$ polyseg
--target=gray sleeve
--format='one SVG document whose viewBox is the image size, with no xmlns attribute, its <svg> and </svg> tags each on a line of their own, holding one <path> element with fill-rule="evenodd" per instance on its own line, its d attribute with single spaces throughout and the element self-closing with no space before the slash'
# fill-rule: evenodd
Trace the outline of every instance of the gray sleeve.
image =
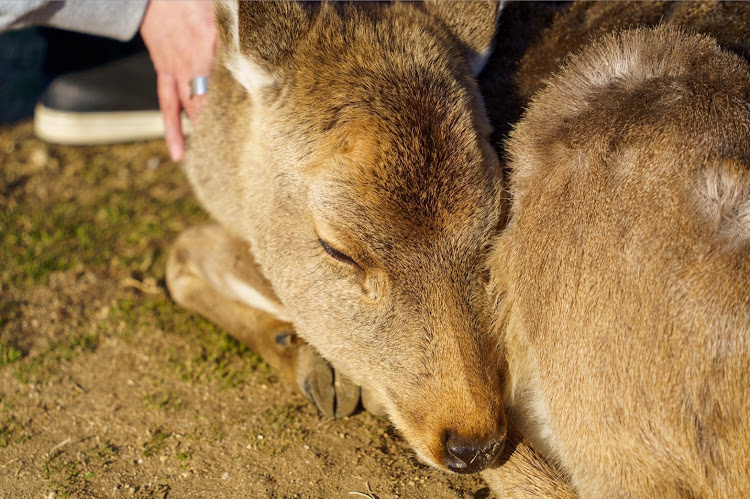
<svg viewBox="0 0 750 499">
<path fill-rule="evenodd" d="M 139 29 L 147 4 L 147 0 L 121 0 L 115 1 L 93 0 L 64 0 L 60 1 L 40 0 L 0 0 L 0 32 L 32 26 L 47 26 L 113 38 L 123 41 L 131 39 Z"/>
</svg>

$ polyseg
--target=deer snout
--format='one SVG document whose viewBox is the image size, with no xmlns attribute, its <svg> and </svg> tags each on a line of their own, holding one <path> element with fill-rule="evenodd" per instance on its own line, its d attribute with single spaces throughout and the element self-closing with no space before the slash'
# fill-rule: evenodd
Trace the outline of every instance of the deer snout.
<svg viewBox="0 0 750 499">
<path fill-rule="evenodd" d="M 478 438 L 462 436 L 448 430 L 445 440 L 445 466 L 451 471 L 462 474 L 479 472 L 487 468 L 493 464 L 504 448 L 505 439 L 495 436 Z"/>
</svg>

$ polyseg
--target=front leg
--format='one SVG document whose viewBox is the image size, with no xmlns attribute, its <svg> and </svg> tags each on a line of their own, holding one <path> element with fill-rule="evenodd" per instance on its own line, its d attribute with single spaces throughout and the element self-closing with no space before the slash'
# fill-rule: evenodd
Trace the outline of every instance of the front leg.
<svg viewBox="0 0 750 499">
<path fill-rule="evenodd" d="M 247 243 L 230 235 L 216 223 L 189 228 L 183 232 L 174 243 L 167 262 L 166 279 L 171 296 L 180 306 L 198 313 L 224 329 L 234 337 L 257 353 L 284 378 L 300 390 L 326 417 L 345 417 L 355 410 L 359 401 L 359 388 L 334 371 L 310 346 L 297 337 L 284 307 L 275 295 L 271 286 L 257 266 Z"/>
<path fill-rule="evenodd" d="M 504 498 L 530 498 L 574 499 L 578 497 L 561 473 L 544 459 L 509 418 L 505 448 L 495 465 L 481 473 L 482 477 L 497 497 Z"/>
</svg>

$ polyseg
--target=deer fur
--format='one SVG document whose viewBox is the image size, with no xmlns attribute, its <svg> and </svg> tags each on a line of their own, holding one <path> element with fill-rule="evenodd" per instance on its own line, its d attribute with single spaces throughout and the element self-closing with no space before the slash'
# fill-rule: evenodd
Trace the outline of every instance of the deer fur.
<svg viewBox="0 0 750 499">
<path fill-rule="evenodd" d="M 220 42 L 207 105 L 192 140 L 185 170 L 198 197 L 219 225 L 191 229 L 176 242 L 167 273 L 170 289 L 177 302 L 214 320 L 257 351 L 310 394 L 321 384 L 313 360 L 299 360 L 300 342 L 289 340 L 292 323 L 296 334 L 377 401 L 423 460 L 440 468 L 487 465 L 501 452 L 506 430 L 499 378 L 493 340 L 489 336 L 484 259 L 504 213 L 498 161 L 488 139 L 491 131 L 474 76 L 488 55 L 499 8 L 495 3 L 359 3 L 229 2 L 217 5 L 216 16 Z M 453 458 L 474 441 L 478 447 L 469 459 L 459 462 Z"/>
<path fill-rule="evenodd" d="M 511 84 L 528 108 L 506 144 L 495 143 L 509 158 L 512 204 L 507 228 L 503 177 L 490 144 L 491 130 L 474 77 L 489 53 L 497 5 L 481 3 L 313 4 L 247 2 L 217 7 L 220 45 L 207 108 L 198 126 L 185 169 L 199 198 L 218 223 L 189 230 L 177 241 L 166 273 L 176 301 L 211 318 L 259 352 L 320 404 L 321 385 L 349 390 L 340 373 L 374 396 L 424 462 L 451 470 L 450 435 L 493 444 L 476 453 L 485 479 L 500 497 L 745 496 L 748 492 L 750 352 L 749 134 L 750 128 L 748 65 L 740 56 L 748 38 L 742 4 L 577 4 L 564 8 L 525 54 Z M 505 127 L 501 96 L 485 93 L 497 130 Z M 321 375 L 319 353 L 335 367 L 335 374 Z M 489 301 L 485 290 L 487 261 L 491 273 Z"/>
<path fill-rule="evenodd" d="M 563 11 L 524 56 L 516 79 L 521 95 L 532 96 L 523 117 L 513 130 L 507 145 L 512 198 L 509 224 L 497 240 L 490 260 L 493 293 L 496 298 L 495 330 L 504 349 L 507 364 L 503 398 L 511 419 L 583 497 L 746 497 L 750 491 L 750 235 L 750 72 L 747 61 L 750 9 L 740 4 L 645 4 L 576 4 Z M 513 479 L 500 465 L 484 475 L 500 491 L 513 489 Z"/>
</svg>

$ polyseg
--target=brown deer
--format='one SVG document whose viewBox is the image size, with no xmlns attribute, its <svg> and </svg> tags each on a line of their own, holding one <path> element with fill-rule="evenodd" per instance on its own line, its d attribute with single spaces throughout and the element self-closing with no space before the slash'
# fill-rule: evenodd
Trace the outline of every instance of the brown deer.
<svg viewBox="0 0 750 499">
<path fill-rule="evenodd" d="M 719 47 L 740 51 L 747 37 L 742 4 L 577 4 L 563 10 L 524 57 L 515 80 L 528 109 L 509 140 L 512 204 L 510 220 L 487 257 L 487 249 L 506 218 L 502 177 L 488 138 L 491 132 L 474 79 L 489 51 L 498 5 L 485 3 L 313 4 L 254 3 L 224 4 L 216 10 L 222 40 L 208 108 L 198 128 L 186 170 L 200 199 L 219 223 L 189 230 L 177 242 L 167 269 L 170 289 L 178 302 L 211 318 L 252 347 L 294 381 L 328 414 L 348 413 L 358 398 L 357 384 L 384 409 L 424 461 L 457 472 L 480 471 L 498 494 L 513 496 L 741 496 L 748 491 L 749 283 L 748 63 Z M 484 265 L 489 260 L 494 311 L 486 306 Z M 504 119 L 492 105 L 489 111 L 500 130 Z M 332 363 L 335 376 L 315 353 Z"/>
<path fill-rule="evenodd" d="M 229 2 L 217 5 L 216 14 L 220 41 L 208 104 L 195 133 L 185 170 L 199 199 L 218 223 L 188 230 L 177 240 L 166 270 L 170 291 L 177 302 L 210 318 L 251 347 L 302 389 L 328 415 L 350 413 L 359 398 L 358 385 L 381 406 L 423 460 L 447 471 L 470 472 L 486 468 L 502 451 L 506 430 L 495 342 L 490 335 L 485 258 L 504 213 L 499 163 L 488 139 L 491 131 L 475 78 L 489 52 L 499 7 L 497 3 L 359 3 Z M 317 356 L 317 352 L 333 364 L 335 376 Z"/>
<path fill-rule="evenodd" d="M 519 92 L 531 101 L 507 144 L 512 198 L 509 223 L 497 240 L 490 262 L 496 306 L 495 329 L 507 362 L 503 397 L 510 418 L 583 497 L 746 497 L 750 492 L 750 168 L 750 70 L 747 59 L 750 42 L 750 5 L 741 3 L 576 3 L 562 11 L 525 55 L 516 77 Z M 512 451 L 508 461 L 483 474 L 499 493 L 534 495 L 513 465 Z"/>
</svg>

